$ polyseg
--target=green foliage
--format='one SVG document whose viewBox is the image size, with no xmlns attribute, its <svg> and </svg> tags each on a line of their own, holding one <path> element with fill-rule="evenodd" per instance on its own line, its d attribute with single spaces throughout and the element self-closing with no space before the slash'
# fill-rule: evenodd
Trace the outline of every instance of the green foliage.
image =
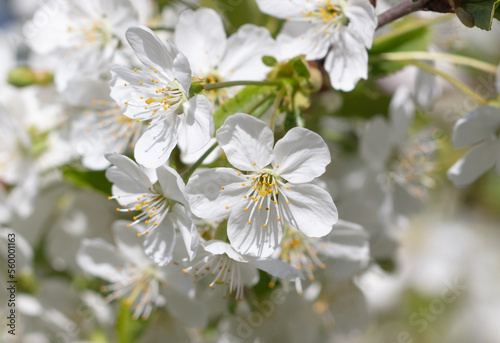
<svg viewBox="0 0 500 343">
<path fill-rule="evenodd" d="M 79 169 L 71 166 L 66 166 L 62 168 L 62 173 L 64 178 L 71 183 L 79 187 L 84 187 L 93 189 L 106 195 L 111 195 L 111 183 L 106 179 L 104 171 L 91 171 Z"/>
<path fill-rule="evenodd" d="M 213 115 L 216 129 L 220 128 L 229 116 L 236 113 L 247 113 L 252 112 L 251 114 L 258 117 L 264 113 L 272 104 L 272 96 L 276 90 L 276 86 L 247 86 L 239 92 L 233 97 L 229 99 L 215 111 Z"/>
<path fill-rule="evenodd" d="M 138 342 L 140 338 L 143 334 L 147 328 L 151 320 L 149 319 L 145 321 L 141 320 L 137 320 L 133 319 L 131 309 L 122 301 L 120 304 L 119 312 L 116 325 L 117 335 L 119 343 L 133 343 Z"/>
<path fill-rule="evenodd" d="M 468 27 L 474 26 L 487 31 L 491 30 L 493 18 L 500 19 L 500 9 L 499 11 L 500 0 L 468 0 L 460 3 L 460 11 L 458 8 L 456 9 L 458 18 Z M 472 21 L 469 19 L 472 18 Z"/>
<path fill-rule="evenodd" d="M 294 70 L 300 78 L 304 78 L 309 79 L 311 75 L 309 69 L 308 65 L 306 61 L 302 59 L 294 59 L 293 62 L 293 68 Z"/>
<path fill-rule="evenodd" d="M 407 18 L 400 22 L 395 24 L 393 30 L 383 35 L 379 36 L 374 40 L 372 48 L 369 52 L 370 58 L 370 73 L 371 77 L 381 77 L 397 71 L 403 68 L 407 64 L 399 61 L 386 61 L 380 58 L 380 54 L 392 52 L 417 51 L 426 51 L 429 44 L 432 38 L 431 30 L 429 29 L 427 20 Z"/>
<path fill-rule="evenodd" d="M 259 274 L 259 282 L 252 287 L 253 294 L 259 299 L 265 298 L 265 297 L 269 296 L 274 289 L 274 287 L 270 287 L 270 283 L 272 279 L 270 275 L 262 270 L 258 270 Z"/>
</svg>

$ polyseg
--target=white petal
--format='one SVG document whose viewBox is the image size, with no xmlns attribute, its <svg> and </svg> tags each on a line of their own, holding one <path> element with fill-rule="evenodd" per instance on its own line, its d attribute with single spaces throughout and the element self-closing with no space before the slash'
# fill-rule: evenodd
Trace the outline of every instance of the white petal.
<svg viewBox="0 0 500 343">
<path fill-rule="evenodd" d="M 475 144 L 489 138 L 499 130 L 500 126 L 500 109 L 496 107 L 487 106 L 483 106 L 476 109 L 464 117 L 458 120 L 455 125 L 452 137 L 453 146 L 457 148 Z"/>
<path fill-rule="evenodd" d="M 110 24 L 110 30 L 115 34 L 122 40 L 124 40 L 125 36 L 126 29 L 130 27 L 138 24 L 139 16 L 136 9 L 131 1 L 117 0 L 107 1 L 101 2 L 103 14 L 105 14 L 107 20 Z"/>
<path fill-rule="evenodd" d="M 283 235 L 283 219 L 280 221 L 277 220 L 276 206 L 270 206 L 268 212 L 263 207 L 260 211 L 256 208 L 251 218 L 252 207 L 246 201 L 241 203 L 233 209 L 229 218 L 227 228 L 228 239 L 237 252 L 246 255 L 262 257 L 268 257 L 277 249 Z M 269 213 L 269 220 L 266 224 L 266 218 Z M 257 207 L 252 200 L 251 204 Z M 248 211 L 243 210 L 248 206 Z M 266 227 L 263 226 L 265 223 Z"/>
<path fill-rule="evenodd" d="M 177 134 L 180 121 L 177 114 L 173 113 L 169 113 L 165 119 L 153 125 L 145 131 L 141 137 L 137 142 L 135 147 L 134 154 L 136 161 L 147 168 L 156 168 L 165 163 L 168 159 L 177 142 Z"/>
<path fill-rule="evenodd" d="M 175 204 L 170 216 L 175 228 L 179 230 L 183 238 L 186 249 L 190 259 L 192 260 L 198 249 L 199 241 L 199 235 L 195 224 L 194 223 L 185 207 L 179 204 Z"/>
<path fill-rule="evenodd" d="M 0 256 L 2 257 L 4 261 L 8 261 L 8 253 L 10 249 L 8 249 L 8 244 L 15 243 L 15 254 L 16 252 L 15 260 L 17 271 L 15 271 L 19 274 L 31 271 L 33 262 L 33 249 L 29 243 L 24 237 L 17 233 L 13 230 L 9 229 L 0 228 L 0 242 L 5 248 L 0 252 Z M 10 242 L 13 238 L 13 234 L 15 242 Z"/>
<path fill-rule="evenodd" d="M 126 35 L 128 41 L 138 58 L 146 67 L 152 67 L 167 76 L 172 80 L 177 79 L 187 93 L 191 84 L 191 71 L 189 63 L 184 55 L 178 51 L 174 45 L 167 41 L 164 44 L 152 30 L 145 26 L 140 25 L 136 27 L 131 27 L 127 30 Z"/>
<path fill-rule="evenodd" d="M 223 23 L 219 15 L 214 10 L 207 8 L 201 8 L 196 11 L 187 10 L 182 12 L 175 29 L 175 42 L 180 51 L 185 54 L 190 63 L 194 75 L 202 77 L 214 72 L 214 70 L 219 64 L 220 59 L 223 55 L 226 49 L 226 35 Z"/>
<path fill-rule="evenodd" d="M 270 68 L 264 65 L 262 61 L 262 56 L 267 55 L 274 55 L 273 50 L 275 43 L 267 29 L 259 26 L 249 24 L 245 24 L 239 28 L 237 32 L 230 36 L 228 40 L 227 50 L 220 63 L 219 68 L 219 72 L 222 77 L 227 80 L 263 80 Z"/>
<path fill-rule="evenodd" d="M 261 11 L 269 15 L 279 18 L 284 19 L 290 17 L 303 16 L 302 11 L 306 12 L 312 10 L 315 6 L 308 1 L 304 0 L 256 0 L 258 6 Z"/>
<path fill-rule="evenodd" d="M 165 266 L 171 261 L 173 249 L 175 244 L 175 232 L 174 225 L 169 215 L 167 215 L 159 225 L 153 230 L 146 234 L 143 244 L 145 254 L 153 261 L 160 266 Z"/>
<path fill-rule="evenodd" d="M 494 139 L 490 139 L 478 145 L 472 149 L 461 159 L 454 164 L 447 172 L 448 178 L 458 187 L 463 187 L 469 185 L 477 179 L 495 164 L 500 150 L 500 144 L 498 140 Z"/>
<path fill-rule="evenodd" d="M 428 72 L 418 68 L 415 81 L 414 92 L 414 97 L 416 102 L 423 108 L 430 109 L 435 100 L 441 97 L 442 92 L 442 88 L 436 75 Z M 427 62 L 432 66 L 434 66 L 434 63 Z"/>
<path fill-rule="evenodd" d="M 246 263 L 248 262 L 248 258 L 246 258 L 234 250 L 234 248 L 229 244 L 225 242 L 216 240 L 210 240 L 203 244 L 203 249 L 206 251 L 216 255 L 221 255 L 225 254 L 232 259 L 239 262 Z"/>
<path fill-rule="evenodd" d="M 274 141 L 274 137 L 273 133 L 266 123 L 258 119 L 247 114 L 237 113 L 228 118 L 222 126 L 217 132 L 216 136 L 218 141 L 225 153 L 229 162 L 235 167 L 241 170 L 250 171 L 265 167 L 270 163 L 272 158 L 271 154 Z"/>
<path fill-rule="evenodd" d="M 415 114 L 415 106 L 411 97 L 411 93 L 409 89 L 405 87 L 399 87 L 394 94 L 391 100 L 389 111 L 392 127 L 392 141 L 398 144 L 402 143 L 408 135 L 408 131 L 413 121 Z"/>
<path fill-rule="evenodd" d="M 280 33 L 277 38 L 278 46 L 281 50 L 289 50 L 287 51 L 281 51 L 279 56 L 282 58 L 291 58 L 300 55 L 305 54 L 307 60 L 316 60 L 324 58 L 326 56 L 331 45 L 338 40 L 338 36 L 337 32 L 329 33 L 329 27 L 326 25 L 316 23 L 310 24 L 307 22 L 286 21 Z"/>
<path fill-rule="evenodd" d="M 122 109 L 123 114 L 132 119 L 147 120 L 155 119 L 164 113 L 159 102 L 153 103 L 149 105 L 145 102 L 151 97 L 156 99 L 159 95 L 156 92 L 158 88 L 156 84 L 151 82 L 152 78 L 157 79 L 163 83 L 169 81 L 160 75 L 156 74 L 148 68 L 145 71 L 141 70 L 134 71 L 122 66 L 113 66 L 111 70 L 112 79 L 109 83 L 111 90 L 110 95 Z M 155 108 L 158 112 L 154 114 Z"/>
<path fill-rule="evenodd" d="M 326 241 L 320 252 L 320 253 L 336 260 L 332 263 L 327 263 L 329 274 L 333 274 L 337 278 L 347 279 L 356 273 L 367 267 L 370 260 L 369 239 L 369 235 L 360 225 L 353 223 L 340 220 L 333 227 L 332 232 L 324 238 Z"/>
<path fill-rule="evenodd" d="M 259 280 L 260 277 L 257 268 L 252 265 L 253 264 L 247 263 L 237 263 L 234 268 L 237 268 L 239 275 L 239 282 L 244 285 L 251 286 L 255 285 Z"/>
<path fill-rule="evenodd" d="M 184 294 L 167 289 L 164 293 L 165 293 L 167 299 L 167 303 L 166 305 L 170 314 L 181 321 L 186 325 L 190 327 L 198 327 L 202 328 L 207 325 L 208 315 L 206 307 L 198 300 L 190 298 Z"/>
<path fill-rule="evenodd" d="M 347 92 L 353 90 L 360 79 L 367 79 L 368 75 L 368 55 L 364 47 L 361 42 L 355 39 L 348 33 L 341 35 L 339 40 L 333 46 L 326 58 L 324 66 L 330 77 L 330 81 L 333 88 Z"/>
<path fill-rule="evenodd" d="M 107 178 L 121 189 L 125 190 L 130 193 L 139 193 L 143 192 L 152 186 L 151 181 L 141 168 L 136 163 L 126 156 L 115 153 L 111 153 L 106 155 L 107 160 L 117 168 L 109 168 L 106 174 Z M 136 192 L 137 189 L 140 192 Z"/>
<path fill-rule="evenodd" d="M 123 260 L 117 253 L 114 247 L 110 244 L 99 238 L 97 239 L 84 239 L 80 248 L 77 253 L 77 263 L 84 271 L 94 276 L 113 282 L 117 281 L 121 278 L 120 274 L 115 267 L 123 267 Z"/>
<path fill-rule="evenodd" d="M 302 183 L 309 182 L 318 177 L 324 173 L 327 165 L 332 161 L 328 147 L 324 141 L 319 135 L 308 129 L 296 127 L 287 132 L 285 136 L 276 143 L 273 153 L 273 165 L 278 174 L 290 182 L 297 183 Z"/>
<path fill-rule="evenodd" d="M 290 204 L 286 206 L 284 198 L 278 202 L 286 215 L 286 220 L 294 227 L 310 237 L 321 237 L 326 235 L 332 230 L 332 226 L 337 222 L 338 218 L 337 209 L 329 193 L 314 184 L 292 184 L 288 183 L 289 189 L 280 188 L 280 192 L 285 194 Z"/>
<path fill-rule="evenodd" d="M 279 260 L 267 259 L 253 259 L 250 263 L 256 267 L 268 273 L 273 276 L 280 278 L 280 279 L 291 280 L 302 277 L 302 273 L 299 270 L 284 262 Z"/>
<path fill-rule="evenodd" d="M 66 90 L 63 95 L 65 102 L 71 105 L 77 106 L 81 106 L 89 108 L 99 108 L 99 106 L 107 108 L 114 105 L 113 99 L 110 96 L 110 87 L 108 83 L 101 80 L 97 80 L 89 77 L 81 76 L 73 80 L 67 85 Z M 103 100 L 105 105 L 101 105 Z"/>
<path fill-rule="evenodd" d="M 345 10 L 345 14 L 349 20 L 348 29 L 353 36 L 357 38 L 357 40 L 363 42 L 364 46 L 369 49 L 371 48 L 374 34 L 377 26 L 377 18 L 374 8 L 368 0 L 348 0 Z"/>
<path fill-rule="evenodd" d="M 197 152 L 190 154 L 186 153 L 186 147 L 183 146 L 183 142 L 179 139 L 178 145 L 181 151 L 180 159 L 184 164 L 188 165 L 192 165 L 202 157 L 212 146 L 212 145 L 216 143 L 216 138 L 211 138 L 206 146 Z M 222 150 L 218 145 L 203 161 L 202 165 L 209 165 L 215 162 L 221 155 Z"/>
<path fill-rule="evenodd" d="M 135 225 L 132 227 L 126 227 L 132 222 L 124 220 L 117 220 L 112 225 L 112 229 L 116 245 L 121 253 L 128 261 L 137 266 L 145 268 L 150 264 L 147 257 L 144 253 L 142 245 L 143 243 L 142 238 L 138 237 L 137 233 L 145 231 L 142 225 Z"/>
<path fill-rule="evenodd" d="M 186 148 L 186 153 L 194 153 L 205 147 L 212 137 L 214 133 L 214 123 L 212 114 L 210 101 L 204 95 L 197 95 L 184 104 L 184 114 L 182 117 L 182 126 L 179 133 L 179 141 L 182 141 L 181 146 Z"/>
<path fill-rule="evenodd" d="M 251 185 L 245 187 L 240 185 L 248 180 L 241 175 L 238 175 L 239 172 L 230 168 L 216 168 L 214 169 L 204 170 L 192 176 L 189 181 L 186 187 L 186 193 L 193 213 L 197 216 L 201 218 L 211 219 L 229 216 L 231 210 L 238 202 L 242 201 L 245 194 Z M 225 209 L 227 205 L 230 209 Z"/>
<path fill-rule="evenodd" d="M 178 173 L 174 169 L 167 166 L 162 166 L 157 169 L 158 179 L 163 193 L 166 198 L 174 200 L 179 202 L 183 204 L 188 204 L 187 200 L 184 194 L 185 185 L 182 179 Z"/>
<path fill-rule="evenodd" d="M 378 116 L 367 123 L 367 126 L 361 137 L 360 148 L 360 154 L 365 161 L 373 168 L 376 170 L 382 170 L 385 166 L 393 148 L 392 136 L 392 132 L 385 118 Z"/>
</svg>

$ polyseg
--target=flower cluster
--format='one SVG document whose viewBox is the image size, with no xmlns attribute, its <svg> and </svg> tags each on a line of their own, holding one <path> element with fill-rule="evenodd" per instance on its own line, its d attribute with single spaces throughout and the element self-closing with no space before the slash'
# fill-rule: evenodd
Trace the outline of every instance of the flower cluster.
<svg viewBox="0 0 500 343">
<path fill-rule="evenodd" d="M 258 0 L 235 5 L 233 16 L 228 9 L 203 7 L 205 1 L 99 0 L 83 1 L 45 1 L 22 26 L 23 41 L 0 45 L 7 58 L 0 65 L 0 239 L 18 233 L 19 255 L 20 312 L 31 319 L 22 334 L 23 342 L 56 340 L 64 334 L 68 341 L 101 340 L 116 328 L 119 341 L 138 341 L 163 331 L 174 340 L 232 342 L 233 333 L 252 342 L 285 341 L 338 341 L 362 331 L 368 311 L 362 281 L 397 259 L 399 232 L 425 204 L 447 170 L 448 179 L 461 188 L 472 183 L 493 167 L 500 173 L 500 113 L 498 99 L 486 99 L 468 90 L 481 105 L 456 122 L 450 142 L 456 147 L 475 146 L 454 165 L 439 157 L 447 148 L 444 130 L 433 124 L 432 113 L 441 85 L 434 76 L 419 72 L 412 83 L 414 69 L 402 67 L 411 62 L 425 72 L 443 76 L 441 69 L 416 59 L 452 61 L 497 74 L 498 67 L 470 58 L 421 51 L 423 42 L 424 18 L 399 25 L 375 37 L 377 28 L 386 23 L 369 0 Z M 70 305 L 85 304 L 93 316 L 75 333 L 75 313 L 35 297 L 40 286 L 42 295 L 56 293 Z M 245 313 L 251 318 L 256 311 L 262 312 L 267 322 L 250 326 L 233 325 Z M 285 319 L 290 330 L 276 335 L 268 333 Z M 275 310 L 275 296 L 286 298 L 287 307 Z M 450 76 L 445 78 L 467 92 L 467 86 Z M 233 21 L 247 12 L 253 23 Z M 303 322 L 311 327 L 310 337 L 299 330 Z M 176 330 L 178 322 L 195 329 Z"/>
</svg>

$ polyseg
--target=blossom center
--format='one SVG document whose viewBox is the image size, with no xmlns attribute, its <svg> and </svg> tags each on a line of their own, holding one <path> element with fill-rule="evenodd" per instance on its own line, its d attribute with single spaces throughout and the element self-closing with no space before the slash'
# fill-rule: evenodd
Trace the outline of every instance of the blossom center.
<svg viewBox="0 0 500 343">
<path fill-rule="evenodd" d="M 144 234 L 148 234 L 158 226 L 169 212 L 171 207 L 171 201 L 164 196 L 159 189 L 158 183 L 153 186 L 148 188 L 149 193 L 127 195 L 135 200 L 127 204 L 122 204 L 122 208 L 117 208 L 116 211 L 123 212 L 142 211 L 142 213 L 133 217 L 133 222 L 126 226 L 130 227 L 143 221 L 146 226 L 146 230 L 141 233 L 137 233 L 139 237 Z M 121 195 L 109 196 L 108 199 L 116 199 L 120 201 Z"/>
<path fill-rule="evenodd" d="M 109 302 L 116 299 L 125 298 L 124 302 L 126 306 L 134 306 L 134 311 L 133 316 L 135 320 L 141 317 L 141 319 L 146 320 L 149 316 L 154 306 L 154 304 L 159 294 L 159 283 L 155 268 L 149 268 L 141 270 L 132 265 L 130 265 L 122 269 L 123 278 L 115 283 L 101 287 L 101 292 L 112 292 L 106 296 L 105 301 Z"/>
<path fill-rule="evenodd" d="M 138 86 L 144 86 L 148 88 L 140 95 L 138 104 L 143 105 L 145 110 L 152 110 L 151 116 L 173 111 L 178 114 L 183 114 L 183 104 L 188 100 L 187 95 L 180 83 L 176 79 L 172 80 L 159 76 L 157 71 L 151 65 L 150 71 L 154 70 L 154 74 L 151 72 L 143 72 L 144 78 L 141 82 L 140 80 Z M 156 94 L 145 97 L 143 93 L 152 94 L 151 85 L 155 93 Z M 144 120 L 148 120 L 151 118 L 140 118 L 136 119 L 137 122 Z M 125 106 L 129 104 L 129 102 L 125 102 Z M 129 86 L 126 82 L 124 86 Z M 133 70 L 136 72 L 139 70 L 135 69 Z M 135 117 L 140 116 L 137 113 Z"/>
<path fill-rule="evenodd" d="M 213 278 L 211 283 L 209 285 L 210 288 L 214 288 L 214 285 L 226 285 L 229 289 L 228 295 L 235 293 L 235 300 L 241 300 L 243 295 L 243 283 L 241 280 L 241 272 L 238 267 L 238 263 L 224 254 L 222 255 L 217 255 L 207 254 L 188 267 L 183 269 L 183 273 L 192 275 L 194 277 L 194 281 L 197 282 L 203 278 L 211 276 Z"/>
<path fill-rule="evenodd" d="M 248 213 L 248 225 L 252 224 L 253 218 L 265 216 L 265 219 L 262 225 L 264 229 L 269 225 L 272 209 L 276 210 L 272 217 L 276 216 L 275 220 L 279 222 L 282 220 L 280 213 L 280 202 L 290 204 L 286 195 L 280 187 L 286 187 L 289 191 L 290 187 L 285 185 L 286 181 L 277 175 L 273 169 L 269 168 L 265 168 L 254 173 L 245 175 L 248 181 L 241 184 L 241 187 L 249 188 L 243 197 L 243 201 L 248 203 L 243 210 Z M 225 209 L 229 209 L 228 205 Z M 221 190 L 224 191 L 224 186 Z"/>
<path fill-rule="evenodd" d="M 71 26 L 68 26 L 68 32 L 78 34 L 82 37 L 81 42 L 82 40 L 82 45 L 75 45 L 75 50 L 89 43 L 91 44 L 96 42 L 101 44 L 103 46 L 112 39 L 112 34 L 109 29 L 108 25 L 104 18 L 95 21 L 90 25 L 83 28 L 75 28 Z"/>
<path fill-rule="evenodd" d="M 122 114 L 118 105 L 114 108 L 100 111 L 96 113 L 98 115 L 96 123 L 98 127 L 87 126 L 85 130 L 90 133 L 95 133 L 96 129 L 105 136 L 103 144 L 107 148 L 117 148 L 118 151 L 124 151 L 127 147 L 134 148 L 135 144 L 139 137 L 143 127 L 138 128 L 133 120 Z M 84 115 L 91 115 L 92 111 L 86 111 Z M 98 101 L 92 100 L 93 104 Z M 106 137 L 110 138 L 112 139 L 106 139 Z"/>
</svg>

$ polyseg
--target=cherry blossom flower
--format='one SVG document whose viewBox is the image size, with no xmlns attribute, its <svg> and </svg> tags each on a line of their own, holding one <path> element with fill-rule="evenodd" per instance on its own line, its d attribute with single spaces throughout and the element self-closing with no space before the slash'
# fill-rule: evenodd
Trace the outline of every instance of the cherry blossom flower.
<svg viewBox="0 0 500 343">
<path fill-rule="evenodd" d="M 98 170 L 107 168 L 110 164 L 104 156 L 108 153 L 125 153 L 127 149 L 133 148 L 143 130 L 143 125 L 122 114 L 120 108 L 109 95 L 110 90 L 107 82 L 86 78 L 82 78 L 67 88 L 71 96 L 71 105 L 79 106 L 78 115 L 72 123 L 71 138 L 71 144 L 74 150 L 82 156 L 82 164 L 89 169 Z"/>
<path fill-rule="evenodd" d="M 172 260 L 172 252 L 174 248 L 176 235 L 175 230 L 179 230 L 183 238 L 188 253 L 191 259 L 197 249 L 199 235 L 193 222 L 185 206 L 188 203 L 183 193 L 184 183 L 175 170 L 165 166 L 160 167 L 155 171 L 159 182 L 153 182 L 143 169 L 127 157 L 117 154 L 110 154 L 106 156 L 114 166 L 106 170 L 106 176 L 113 183 L 112 194 L 108 199 L 115 199 L 123 206 L 116 211 L 125 212 L 140 211 L 141 213 L 133 217 L 134 221 L 127 225 L 133 226 L 143 222 L 145 228 L 138 236 L 146 235 L 144 242 L 145 253 L 159 265 L 165 265 Z"/>
<path fill-rule="evenodd" d="M 258 282 L 259 278 L 257 269 L 263 270 L 269 273 L 275 277 L 288 280 L 302 277 L 302 273 L 298 270 L 288 264 L 278 260 L 258 258 L 242 255 L 235 251 L 233 247 L 229 244 L 218 240 L 212 240 L 201 244 L 203 252 L 197 254 L 196 258 L 191 262 L 189 266 L 183 269 L 183 273 L 192 275 L 196 281 L 206 278 L 212 278 L 212 282 L 208 285 L 212 288 L 216 285 L 225 285 L 229 287 L 229 295 L 234 294 L 237 300 L 241 300 L 243 297 L 244 286 L 252 286 Z"/>
<path fill-rule="evenodd" d="M 193 213 L 201 218 L 229 217 L 227 233 L 232 246 L 240 253 L 265 257 L 271 255 L 278 246 L 282 238 L 285 222 L 289 223 L 308 236 L 319 237 L 328 234 L 338 218 L 337 210 L 330 195 L 323 189 L 310 182 L 321 175 L 331 160 L 328 148 L 322 138 L 315 133 L 303 128 L 293 128 L 282 139 L 277 142 L 273 150 L 274 134 L 265 123 L 260 120 L 243 113 L 238 113 L 229 117 L 224 124 L 217 132 L 216 136 L 230 163 L 246 174 L 231 168 L 218 168 L 202 171 L 192 177 L 188 183 L 186 190 Z"/>
<path fill-rule="evenodd" d="M 367 267 L 370 260 L 368 234 L 360 225 L 350 222 L 339 220 L 334 226 L 332 231 L 324 237 L 318 238 L 314 238 L 308 237 L 299 231 L 290 227 L 286 227 L 285 234 L 276 253 L 277 257 L 294 267 L 303 272 L 311 282 L 315 280 L 314 272 L 318 269 L 326 270 L 327 274 L 333 275 L 335 280 L 347 279 L 356 273 Z M 295 280 L 296 289 L 299 294 L 303 293 L 302 279 L 298 276 Z M 277 278 L 273 277 L 270 286 L 273 287 Z"/>
<path fill-rule="evenodd" d="M 180 16 L 175 31 L 175 43 L 178 48 L 187 58 L 192 68 L 193 76 L 204 79 L 209 83 L 239 80 L 263 80 L 270 68 L 264 65 L 262 61 L 262 56 L 267 55 L 274 49 L 275 43 L 267 29 L 251 24 L 242 25 L 230 38 L 226 36 L 222 19 L 213 9 L 201 8 L 196 11 L 186 10 Z M 226 98 L 232 96 L 239 87 L 210 91 L 209 98 L 223 104 Z"/>
<path fill-rule="evenodd" d="M 112 77 L 111 84 L 111 96 L 122 108 L 124 114 L 137 121 L 149 121 L 150 127 L 143 134 L 138 141 L 135 148 L 135 157 L 137 162 L 149 168 L 155 168 L 166 162 L 178 141 L 182 142 L 188 153 L 193 153 L 203 148 L 213 135 L 214 127 L 213 120 L 210 110 L 210 103 L 204 95 L 197 95 L 188 100 L 188 95 L 191 84 L 191 69 L 185 56 L 177 50 L 175 46 L 168 42 L 163 43 L 150 29 L 144 26 L 128 28 L 126 35 L 127 39 L 138 58 L 146 66 L 142 70 L 137 68 L 133 70 L 120 66 L 116 66 L 111 69 Z"/>
<path fill-rule="evenodd" d="M 54 4 L 42 4 L 34 15 L 34 20 L 26 24 L 24 30 L 28 39 L 28 43 L 33 50 L 40 54 L 58 53 L 66 57 L 65 63 L 60 63 L 56 68 L 56 82 L 60 91 L 64 90 L 72 78 L 81 75 L 83 71 L 88 75 L 92 74 L 96 75 L 102 68 L 110 63 L 120 41 L 124 39 L 125 31 L 128 27 L 138 24 L 138 15 L 136 10 L 129 0 L 97 0 L 83 1 L 71 0 L 57 3 L 54 10 Z M 41 25 L 35 19 L 48 17 L 46 25 Z"/>
<path fill-rule="evenodd" d="M 305 53 L 308 60 L 316 60 L 326 57 L 324 66 L 330 76 L 330 82 L 335 89 L 346 91 L 352 90 L 360 79 L 368 79 L 368 55 L 366 49 L 371 48 L 374 34 L 377 24 L 377 20 L 374 9 L 368 0 L 322 0 L 318 1 L 300 0 L 256 0 L 259 7 L 264 13 L 287 20 L 278 38 L 278 43 L 289 58 Z"/>
<path fill-rule="evenodd" d="M 452 142 L 455 148 L 457 148 L 474 145 L 474 147 L 461 159 L 454 164 L 448 171 L 448 177 L 456 186 L 461 187 L 469 185 L 494 166 L 497 172 L 500 173 L 500 108 L 489 106 L 484 106 L 476 109 L 463 118 L 459 119 L 454 128 Z"/>
<path fill-rule="evenodd" d="M 202 305 L 194 300 L 194 289 L 192 284 L 186 282 L 176 266 L 159 267 L 145 255 L 134 233 L 127 228 L 129 221 L 118 221 L 113 224 L 113 230 L 116 247 L 100 238 L 84 240 L 77 254 L 77 260 L 80 267 L 89 274 L 103 279 L 111 283 L 101 288 L 102 292 L 109 292 L 105 301 L 111 301 L 115 299 L 125 299 L 125 304 L 133 308 L 133 318 L 147 319 L 154 307 L 166 305 L 171 313 L 189 324 L 203 326 L 206 319 Z"/>
</svg>

